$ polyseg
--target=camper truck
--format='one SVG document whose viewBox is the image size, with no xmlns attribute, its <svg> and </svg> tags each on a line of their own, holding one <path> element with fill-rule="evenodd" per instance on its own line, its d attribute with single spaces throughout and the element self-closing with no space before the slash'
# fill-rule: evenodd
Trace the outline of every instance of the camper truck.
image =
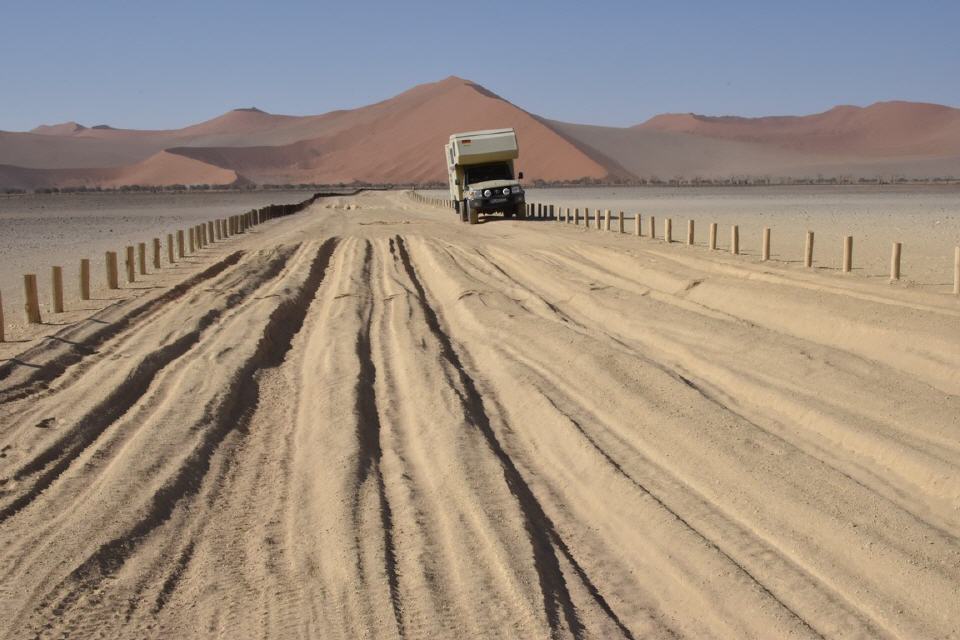
<svg viewBox="0 0 960 640">
<path fill-rule="evenodd" d="M 515 179 L 514 162 L 519 154 L 516 134 L 512 128 L 454 133 L 445 146 L 445 154 L 448 171 L 450 197 L 461 220 L 470 224 L 477 224 L 480 214 L 501 213 L 506 217 L 526 217 L 525 194 L 519 182 L 523 177 L 522 171 Z"/>
</svg>

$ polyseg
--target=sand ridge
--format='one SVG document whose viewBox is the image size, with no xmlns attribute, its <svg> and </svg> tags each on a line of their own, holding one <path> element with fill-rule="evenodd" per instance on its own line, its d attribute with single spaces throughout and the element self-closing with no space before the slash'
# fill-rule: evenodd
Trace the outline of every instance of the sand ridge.
<svg viewBox="0 0 960 640">
<path fill-rule="evenodd" d="M 360 208 L 327 208 L 322 200 L 301 214 L 260 227 L 241 243 L 204 258 L 219 267 L 162 304 L 152 305 L 76 360 L 38 380 L 22 370 L 0 378 L 0 598 L 1 636 L 226 637 L 807 637 L 934 638 L 958 634 L 960 465 L 957 312 L 954 298 L 855 279 L 820 278 L 709 252 L 548 222 L 495 221 L 467 229 L 448 211 L 417 204 L 402 193 L 367 193 L 352 199 Z"/>
</svg>

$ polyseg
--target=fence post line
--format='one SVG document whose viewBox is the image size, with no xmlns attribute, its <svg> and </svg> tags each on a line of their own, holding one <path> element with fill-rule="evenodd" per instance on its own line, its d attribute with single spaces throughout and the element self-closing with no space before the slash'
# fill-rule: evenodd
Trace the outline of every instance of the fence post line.
<svg viewBox="0 0 960 640">
<path fill-rule="evenodd" d="M 652 240 L 656 238 L 655 233 L 655 227 L 656 229 L 655 220 L 655 216 L 650 215 L 648 221 L 649 238 Z"/>
<path fill-rule="evenodd" d="M 805 243 L 804 264 L 805 268 L 811 268 L 813 262 L 814 240 L 814 232 L 807 230 Z"/>
<path fill-rule="evenodd" d="M 185 255 L 184 246 L 184 232 L 181 228 L 181 230 L 177 230 L 177 257 L 182 259 Z"/>
<path fill-rule="evenodd" d="M 842 269 L 844 273 L 849 273 L 852 269 L 852 262 L 853 240 L 853 236 L 845 236 L 843 247 L 843 254 Z"/>
<path fill-rule="evenodd" d="M 637 237 L 640 237 L 642 234 L 642 217 L 640 213 L 635 213 L 634 220 L 634 232 Z"/>
<path fill-rule="evenodd" d="M 134 248 L 132 245 L 126 247 L 126 256 L 125 263 L 128 283 L 132 283 L 135 282 L 135 265 Z"/>
<path fill-rule="evenodd" d="M 672 243 L 672 218 L 666 217 L 664 223 L 664 241 L 668 243 Z"/>
<path fill-rule="evenodd" d="M 140 242 L 137 247 L 138 259 L 138 270 L 141 275 L 145 275 L 147 273 L 146 262 L 146 243 Z"/>
<path fill-rule="evenodd" d="M 152 242 L 153 256 L 153 265 L 155 269 L 160 269 L 161 265 L 161 242 L 159 238 L 153 238 Z"/>
<path fill-rule="evenodd" d="M 52 281 L 52 305 L 54 313 L 62 313 L 64 309 L 63 280 L 62 267 L 58 266 L 53 266 L 51 271 Z"/>
<path fill-rule="evenodd" d="M 711 223 L 709 229 L 709 250 L 717 250 L 717 241 L 718 223 Z"/>
<path fill-rule="evenodd" d="M 891 280 L 900 280 L 900 275 L 901 254 L 902 244 L 899 242 L 894 242 L 892 246 L 891 258 L 890 277 Z"/>
<path fill-rule="evenodd" d="M 960 246 L 955 248 L 954 263 L 954 284 L 953 291 L 955 295 L 960 295 Z"/>
<path fill-rule="evenodd" d="M 739 230 L 737 225 L 731 225 L 731 254 L 738 255 L 739 253 Z"/>
<path fill-rule="evenodd" d="M 36 274 L 24 274 L 25 309 L 27 322 L 37 324 L 41 323 L 41 319 L 38 296 Z"/>
<path fill-rule="evenodd" d="M 79 284 L 80 298 L 85 301 L 90 299 L 90 260 L 85 258 L 80 260 Z"/>
<path fill-rule="evenodd" d="M 695 236 L 695 223 L 693 219 L 688 220 L 687 231 L 687 245 L 693 245 Z"/>
<path fill-rule="evenodd" d="M 4 325 L 4 319 L 2 297 L 2 292 L 0 292 L 0 343 L 5 342 Z"/>
<path fill-rule="evenodd" d="M 761 261 L 768 261 L 770 257 L 770 248 L 771 230 L 768 226 L 763 229 L 762 242 L 762 248 Z"/>
<path fill-rule="evenodd" d="M 107 285 L 109 289 L 119 289 L 118 261 L 116 252 L 108 251 L 105 254 Z"/>
</svg>

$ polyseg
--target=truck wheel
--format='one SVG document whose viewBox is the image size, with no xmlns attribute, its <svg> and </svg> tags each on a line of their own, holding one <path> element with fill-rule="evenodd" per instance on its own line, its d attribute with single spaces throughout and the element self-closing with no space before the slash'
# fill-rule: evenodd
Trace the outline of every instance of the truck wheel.
<svg viewBox="0 0 960 640">
<path fill-rule="evenodd" d="M 526 218 L 526 208 L 525 203 L 518 203 L 516 206 L 515 215 L 517 219 L 522 220 Z"/>
<path fill-rule="evenodd" d="M 461 202 L 457 200 L 453 200 L 453 208 L 456 214 L 460 216 L 461 210 Z"/>
<path fill-rule="evenodd" d="M 460 216 L 460 221 L 464 223 L 468 222 L 469 212 L 471 209 L 469 201 L 464 200 L 459 212 Z"/>
<path fill-rule="evenodd" d="M 478 224 L 479 220 L 479 213 L 473 207 L 468 205 L 467 210 L 468 221 L 470 225 Z"/>
</svg>

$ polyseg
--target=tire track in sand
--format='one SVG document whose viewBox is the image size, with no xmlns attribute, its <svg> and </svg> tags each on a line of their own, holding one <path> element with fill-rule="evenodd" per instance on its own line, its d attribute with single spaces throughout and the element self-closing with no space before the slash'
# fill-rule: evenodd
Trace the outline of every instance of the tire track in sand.
<svg viewBox="0 0 960 640">
<path fill-rule="evenodd" d="M 0 510 L 0 524 L 27 506 L 59 477 L 87 447 L 95 441 L 112 424 L 129 410 L 147 391 L 157 376 L 168 366 L 177 360 L 199 342 L 204 333 L 228 311 L 238 305 L 256 290 L 258 285 L 275 277 L 300 245 L 285 247 L 249 280 L 241 290 L 233 292 L 224 299 L 223 304 L 210 310 L 202 316 L 193 329 L 173 342 L 150 353 L 137 364 L 123 383 L 111 390 L 109 394 L 62 436 L 12 474 L 12 481 L 19 483 L 35 475 L 35 479 L 28 489 Z"/>
<path fill-rule="evenodd" d="M 35 368 L 22 380 L 9 385 L 0 391 L 0 405 L 32 395 L 63 374 L 69 367 L 95 352 L 96 348 L 163 306 L 182 297 L 197 285 L 218 275 L 230 267 L 238 263 L 245 254 L 241 249 L 230 254 L 201 272 L 176 285 L 163 294 L 131 309 L 119 318 L 103 325 L 86 337 L 81 334 L 89 328 L 89 321 L 68 329 L 51 337 L 57 343 L 52 350 L 47 341 L 23 353 L 20 357 L 0 366 L 0 382 L 24 367 L 19 366 L 26 358 L 46 360 L 43 364 Z M 72 339 L 75 335 L 79 335 L 79 339 Z"/>
<path fill-rule="evenodd" d="M 340 239 L 330 238 L 319 247 L 304 282 L 281 301 L 270 315 L 254 353 L 231 378 L 228 392 L 217 406 L 207 408 L 206 415 L 209 424 L 199 444 L 188 456 L 175 476 L 154 494 L 148 512 L 123 534 L 105 543 L 70 573 L 64 586 L 73 585 L 53 607 L 57 611 L 64 611 L 85 592 L 118 571 L 150 533 L 169 519 L 178 503 L 198 493 L 218 446 L 230 432 L 245 430 L 259 399 L 258 373 L 263 370 L 275 368 L 282 364 L 294 338 L 302 326 L 311 303 L 324 278 L 327 266 Z M 52 603 L 43 603 L 38 609 L 45 609 Z"/>
<path fill-rule="evenodd" d="M 373 359 L 370 339 L 373 309 L 372 295 L 368 291 L 363 298 L 361 313 L 362 323 L 356 339 L 356 353 L 359 363 L 360 370 L 357 382 L 356 397 L 358 452 L 356 475 L 357 490 L 354 496 L 353 515 L 356 530 L 361 532 L 359 508 L 361 488 L 373 476 L 379 498 L 381 523 L 383 527 L 385 568 L 394 615 L 400 637 L 405 636 L 399 589 L 399 580 L 393 534 L 393 518 L 380 465 L 383 451 L 380 440 L 381 429 L 376 390 L 377 371 Z M 368 284 L 371 280 L 372 245 L 366 240 L 364 247 L 361 281 Z"/>
<path fill-rule="evenodd" d="M 627 638 L 633 638 L 632 634 L 606 602 L 575 559 L 556 531 L 554 526 L 517 468 L 498 440 L 484 408 L 482 397 L 473 380 L 467 373 L 448 336 L 441 327 L 436 313 L 427 299 L 425 290 L 416 273 L 402 237 L 395 236 L 397 254 L 407 275 L 415 289 L 418 300 L 430 330 L 440 345 L 442 355 L 457 373 L 463 389 L 462 395 L 458 390 L 467 421 L 482 433 L 490 449 L 499 460 L 508 487 L 518 502 L 533 549 L 535 567 L 538 574 L 547 620 L 555 636 L 562 631 L 560 616 L 561 612 L 569 630 L 576 638 L 584 637 L 585 632 L 566 584 L 554 546 L 564 555 L 599 606 Z"/>
</svg>

